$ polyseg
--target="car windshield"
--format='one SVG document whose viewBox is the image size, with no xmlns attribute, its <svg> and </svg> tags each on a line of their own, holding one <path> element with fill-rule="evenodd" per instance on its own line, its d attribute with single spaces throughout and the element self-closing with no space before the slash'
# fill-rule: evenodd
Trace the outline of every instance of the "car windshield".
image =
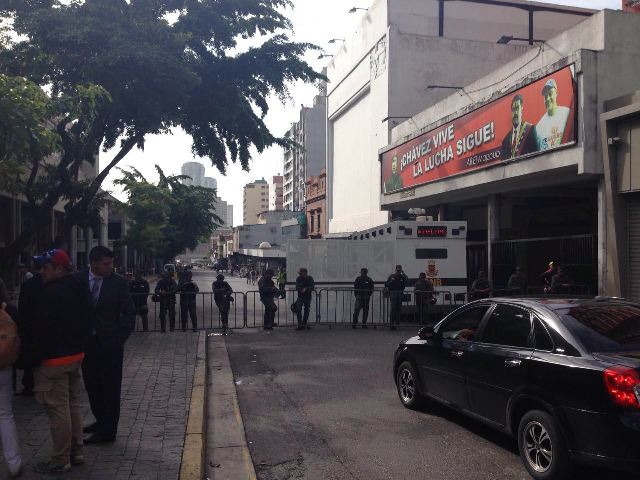
<svg viewBox="0 0 640 480">
<path fill-rule="evenodd" d="M 640 350 L 640 305 L 617 303 L 593 303 L 589 302 L 567 309 L 563 309 L 558 312 L 564 319 L 568 327 L 590 352 L 607 352 L 633 350 Z"/>
</svg>

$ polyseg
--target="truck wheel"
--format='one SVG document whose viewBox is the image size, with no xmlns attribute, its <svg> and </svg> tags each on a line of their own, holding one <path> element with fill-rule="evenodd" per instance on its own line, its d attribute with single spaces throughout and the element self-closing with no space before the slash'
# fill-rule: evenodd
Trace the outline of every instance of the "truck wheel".
<svg viewBox="0 0 640 480">
<path fill-rule="evenodd" d="M 411 409 L 417 409 L 424 404 L 424 400 L 419 390 L 417 376 L 413 366 L 410 362 L 406 361 L 398 367 L 396 378 L 397 389 L 400 400 L 405 407 Z"/>
<path fill-rule="evenodd" d="M 569 479 L 574 470 L 558 424 L 552 416 L 542 410 L 532 410 L 525 414 L 520 422 L 518 430 L 518 444 L 520 456 L 530 475 L 537 480 L 554 480 Z"/>
</svg>

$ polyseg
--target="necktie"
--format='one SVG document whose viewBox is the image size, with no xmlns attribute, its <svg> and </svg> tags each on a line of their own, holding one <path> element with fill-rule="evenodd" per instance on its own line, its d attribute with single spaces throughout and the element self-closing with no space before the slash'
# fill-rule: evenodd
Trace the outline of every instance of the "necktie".
<svg viewBox="0 0 640 480">
<path fill-rule="evenodd" d="M 94 307 L 98 302 L 100 291 L 101 283 L 102 279 L 94 278 L 93 281 L 91 289 L 91 294 Z"/>
</svg>

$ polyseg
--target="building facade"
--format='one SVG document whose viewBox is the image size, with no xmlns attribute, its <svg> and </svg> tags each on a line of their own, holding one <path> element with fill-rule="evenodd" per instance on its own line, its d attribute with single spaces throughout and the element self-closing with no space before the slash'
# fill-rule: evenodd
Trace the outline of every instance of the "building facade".
<svg viewBox="0 0 640 480">
<path fill-rule="evenodd" d="M 181 180 L 183 184 L 193 186 L 204 186 L 205 170 L 204 165 L 198 162 L 184 162 L 181 168 L 181 174 L 191 178 Z"/>
<path fill-rule="evenodd" d="M 389 143 L 392 127 L 450 95 L 452 91 L 496 70 L 506 63 L 530 51 L 537 52 L 539 43 L 575 25 L 594 12 L 589 10 L 515 0 L 505 2 L 477 1 L 442 2 L 437 0 L 375 0 L 364 14 L 356 32 L 347 39 L 328 65 L 327 121 L 327 205 L 330 233 L 339 234 L 365 229 L 388 222 L 390 216 L 389 211 L 380 209 L 380 166 L 376 159 L 378 151 Z M 458 90 L 460 98 L 475 97 L 475 93 Z"/>
<path fill-rule="evenodd" d="M 480 269 L 487 271 L 495 287 L 503 287 L 516 266 L 522 267 L 535 294 L 544 285 L 541 276 L 551 261 L 565 266 L 579 293 L 623 295 L 640 301 L 640 256 L 637 252 L 635 232 L 640 232 L 640 203 L 637 199 L 635 166 L 640 162 L 634 149 L 640 136 L 637 92 L 640 88 L 640 53 L 630 39 L 640 31 L 640 15 L 605 9 L 474 82 L 464 86 L 465 95 L 453 94 L 393 129 L 390 144 L 379 151 L 381 193 L 378 200 L 383 210 L 392 213 L 420 207 L 438 219 L 467 221 L 467 266 L 470 283 Z"/>
<path fill-rule="evenodd" d="M 313 107 L 301 107 L 299 121 L 293 124 L 291 128 L 286 134 L 286 138 L 296 142 L 297 146 L 285 150 L 284 154 L 283 187 L 283 209 L 288 210 L 304 210 L 305 198 L 305 183 L 307 176 L 317 176 L 326 164 L 326 95 L 320 94 L 314 98 Z"/>
<path fill-rule="evenodd" d="M 268 184 L 263 177 L 263 179 L 255 181 L 244 186 L 243 197 L 243 225 L 252 225 L 258 223 L 258 214 L 268 209 L 269 201 L 269 189 Z"/>
<path fill-rule="evenodd" d="M 323 169 L 318 177 L 308 177 L 306 183 L 306 218 L 308 238 L 323 238 L 327 232 L 326 223 L 327 225 L 326 204 L 326 171 Z"/>
<path fill-rule="evenodd" d="M 275 211 L 279 210 L 283 210 L 283 175 L 276 175 L 270 178 L 269 185 L 269 210 Z"/>
</svg>

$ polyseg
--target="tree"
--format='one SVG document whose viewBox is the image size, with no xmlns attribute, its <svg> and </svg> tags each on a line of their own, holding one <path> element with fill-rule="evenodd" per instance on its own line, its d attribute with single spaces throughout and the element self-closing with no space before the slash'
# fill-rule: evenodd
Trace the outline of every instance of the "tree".
<svg viewBox="0 0 640 480">
<path fill-rule="evenodd" d="M 128 197 L 128 201 L 124 208 L 130 223 L 124 242 L 148 258 L 159 257 L 170 260 L 187 249 L 195 249 L 198 243 L 207 240 L 212 231 L 218 226 L 220 220 L 215 214 L 215 190 L 194 186 L 183 185 L 180 181 L 187 177 L 180 175 L 168 176 L 156 165 L 160 179 L 157 185 L 148 182 L 142 174 L 133 167 L 128 171 L 121 170 L 123 176 L 115 182 L 123 188 Z"/>
<path fill-rule="evenodd" d="M 264 122 L 268 109 L 267 99 L 273 93 L 283 100 L 288 97 L 288 83 L 298 80 L 309 82 L 322 78 L 301 57 L 313 45 L 289 41 L 287 34 L 292 26 L 281 10 L 292 7 L 289 0 L 4 0 L 0 9 L 0 20 L 12 19 L 12 29 L 24 39 L 0 48 L 0 73 L 24 77 L 48 90 L 58 112 L 53 119 L 53 130 L 60 137 L 60 155 L 56 168 L 49 173 L 48 189 L 37 205 L 48 210 L 61 199 L 66 199 L 66 232 L 74 225 L 90 221 L 88 213 L 98 207 L 96 201 L 105 178 L 133 148 L 143 148 L 146 135 L 169 132 L 179 126 L 191 136 L 193 154 L 208 158 L 223 174 L 229 161 L 239 163 L 248 170 L 251 145 L 259 152 L 272 145 L 289 146 L 292 141 L 272 135 Z M 100 148 L 107 150 L 117 146 L 118 154 L 92 179 L 83 182 L 78 174 L 83 161 L 94 165 Z M 20 238 L 5 250 L 5 256 L 14 257 L 32 237 L 28 227 Z M 253 46 L 243 50 L 238 41 L 251 38 Z"/>
</svg>

